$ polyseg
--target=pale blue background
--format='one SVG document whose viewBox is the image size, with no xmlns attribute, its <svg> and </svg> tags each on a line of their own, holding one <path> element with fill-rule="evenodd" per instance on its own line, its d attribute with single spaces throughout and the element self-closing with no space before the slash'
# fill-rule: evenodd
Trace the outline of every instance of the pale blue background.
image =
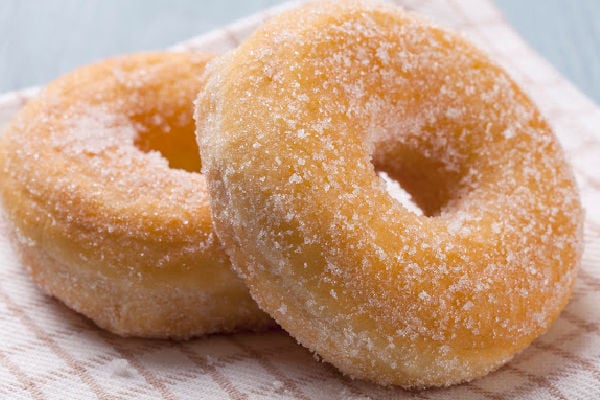
<svg viewBox="0 0 600 400">
<path fill-rule="evenodd" d="M 42 84 L 83 63 L 111 55 L 139 50 L 163 48 L 269 6 L 282 2 L 282 0 L 226 0 L 214 1 L 168 0 L 0 0 L 0 92 Z M 600 0 L 496 0 L 508 20 L 532 46 L 585 93 L 600 103 Z"/>
</svg>

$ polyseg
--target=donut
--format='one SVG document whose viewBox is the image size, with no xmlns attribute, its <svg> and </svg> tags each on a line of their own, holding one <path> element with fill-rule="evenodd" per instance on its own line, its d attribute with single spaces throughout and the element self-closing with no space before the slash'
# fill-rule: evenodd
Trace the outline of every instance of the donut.
<svg viewBox="0 0 600 400">
<path fill-rule="evenodd" d="M 249 329 L 260 330 L 272 325 L 272 320 L 255 305 L 243 283 L 231 269 L 229 261 L 212 229 L 205 180 L 200 173 L 200 160 L 194 134 L 193 101 L 202 84 L 199 79 L 210 56 L 202 54 L 157 52 L 122 56 L 83 67 L 54 81 L 16 115 L 0 137 L 0 194 L 11 232 L 24 264 L 36 282 L 43 290 L 94 321 L 97 325 L 120 335 L 162 338 L 185 338 L 207 333 Z"/>
<path fill-rule="evenodd" d="M 582 252 L 582 211 L 575 180 L 557 139 L 532 102 L 499 66 L 460 36 L 390 5 L 369 2 L 345 1 L 314 4 L 274 17 L 235 50 L 208 65 L 204 77 L 205 85 L 196 102 L 197 133 L 216 233 L 257 303 L 302 344 L 349 376 L 409 388 L 448 385 L 470 380 L 498 368 L 548 329 L 570 298 Z M 417 215 L 391 196 L 378 172 L 385 172 L 407 191 L 424 215 Z"/>
</svg>

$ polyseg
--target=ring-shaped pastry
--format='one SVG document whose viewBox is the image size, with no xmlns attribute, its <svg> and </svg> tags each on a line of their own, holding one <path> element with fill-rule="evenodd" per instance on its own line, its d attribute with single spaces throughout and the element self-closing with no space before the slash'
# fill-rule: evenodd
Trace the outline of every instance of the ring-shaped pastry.
<svg viewBox="0 0 600 400">
<path fill-rule="evenodd" d="M 553 132 L 529 99 L 499 66 L 463 38 L 392 6 L 368 2 L 345 1 L 314 4 L 274 17 L 233 52 L 207 66 L 206 84 L 197 101 L 198 135 L 216 231 L 257 303 L 298 341 L 350 376 L 409 387 L 453 384 L 479 377 L 502 365 L 549 328 L 569 299 L 582 251 L 582 211 L 574 178 Z M 377 171 L 384 170 L 407 190 L 425 215 L 414 214 L 389 195 Z"/>
<path fill-rule="evenodd" d="M 37 283 L 47 292 L 110 331 L 129 336 L 185 338 L 206 333 L 247 329 L 262 329 L 272 324 L 272 320 L 255 305 L 242 282 L 231 269 L 228 259 L 212 230 L 204 177 L 199 173 L 200 161 L 194 135 L 193 100 L 202 85 L 198 79 L 211 55 L 158 52 L 123 56 L 103 61 L 81 68 L 54 81 L 24 107 L 4 131 L 0 139 L 0 189 L 5 210 L 25 265 Z"/>
</svg>

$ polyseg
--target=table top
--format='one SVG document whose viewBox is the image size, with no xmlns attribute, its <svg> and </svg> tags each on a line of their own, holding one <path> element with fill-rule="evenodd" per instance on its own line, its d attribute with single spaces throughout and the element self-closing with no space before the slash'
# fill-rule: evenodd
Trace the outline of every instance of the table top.
<svg viewBox="0 0 600 400">
<path fill-rule="evenodd" d="M 41 85 L 82 64 L 112 55 L 141 50 L 165 48 L 177 42 L 210 30 L 261 9 L 283 2 L 283 0 L 224 0 L 217 2 L 199 2 L 192 0 L 158 1 L 132 0 L 125 2 L 118 0 L 90 0 L 85 2 L 30 0 L 26 2 L 19 0 L 0 1 L 0 93 L 35 85 Z M 565 1 L 561 0 L 495 0 L 508 20 L 536 51 L 546 58 L 566 77 L 574 83 L 587 95 L 600 104 L 600 2 L 596 0 Z"/>
</svg>

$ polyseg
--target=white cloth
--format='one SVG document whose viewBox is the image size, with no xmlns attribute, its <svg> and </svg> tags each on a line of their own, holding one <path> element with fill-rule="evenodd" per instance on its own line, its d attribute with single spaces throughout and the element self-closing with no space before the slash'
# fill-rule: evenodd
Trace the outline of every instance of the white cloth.
<svg viewBox="0 0 600 400">
<path fill-rule="evenodd" d="M 490 0 L 395 0 L 399 5 L 429 16 L 441 24 L 463 32 L 506 68 L 537 103 L 554 128 L 574 166 L 586 212 L 586 249 L 573 299 L 550 330 L 500 370 L 467 384 L 419 392 L 410 392 L 347 379 L 329 365 L 318 361 L 283 331 L 256 334 L 216 335 L 183 342 L 123 339 L 103 331 L 36 288 L 20 265 L 4 234 L 5 222 L 0 219 L 0 398 L 21 399 L 130 399 L 270 399 L 274 398 L 307 399 L 388 399 L 409 398 L 434 399 L 600 399 L 600 109 L 581 94 L 546 62 L 529 49 L 509 26 Z M 206 35 L 187 41 L 176 47 L 198 49 L 221 53 L 235 46 L 269 15 L 292 5 L 288 3 Z M 36 90 L 0 95 L 0 129 Z"/>
</svg>

